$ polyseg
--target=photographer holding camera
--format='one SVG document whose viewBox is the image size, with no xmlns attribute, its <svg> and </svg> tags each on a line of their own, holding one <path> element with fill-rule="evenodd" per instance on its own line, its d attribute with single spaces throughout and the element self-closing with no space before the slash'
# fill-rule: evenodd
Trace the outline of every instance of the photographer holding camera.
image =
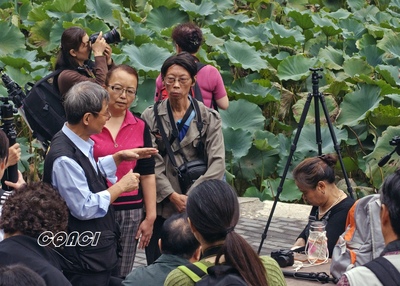
<svg viewBox="0 0 400 286">
<path fill-rule="evenodd" d="M 120 37 L 117 31 L 114 29 L 103 35 L 102 32 L 94 34 L 89 37 L 83 29 L 78 27 L 71 27 L 64 31 L 61 38 L 61 49 L 55 66 L 56 70 L 63 70 L 58 76 L 57 83 L 60 93 L 63 97 L 69 89 L 76 83 L 84 81 L 89 81 L 104 85 L 105 80 L 108 70 L 114 66 L 112 58 L 112 50 L 109 44 L 120 41 Z M 93 51 L 94 61 L 90 60 L 90 56 Z"/>
</svg>

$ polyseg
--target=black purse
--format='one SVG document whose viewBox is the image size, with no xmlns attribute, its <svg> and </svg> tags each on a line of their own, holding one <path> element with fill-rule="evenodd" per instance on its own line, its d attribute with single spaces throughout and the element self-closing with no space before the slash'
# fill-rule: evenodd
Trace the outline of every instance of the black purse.
<svg viewBox="0 0 400 286">
<path fill-rule="evenodd" d="M 154 112 L 156 121 L 161 134 L 163 139 L 166 150 L 171 162 L 174 167 L 177 174 L 182 194 L 185 194 L 192 185 L 201 175 L 205 174 L 208 168 L 207 162 L 203 159 L 198 159 L 190 161 L 187 160 L 183 153 L 180 153 L 183 158 L 184 162 L 181 166 L 178 167 L 172 150 L 171 145 L 175 140 L 178 136 L 179 132 L 187 118 L 191 111 L 191 107 L 189 108 L 181 122 L 180 126 L 178 126 L 178 130 L 173 130 L 171 140 L 168 140 L 164 129 L 162 123 L 158 114 L 158 106 L 159 102 L 154 103 Z M 194 99 L 192 102 L 195 108 L 196 113 L 198 117 L 197 126 L 200 136 L 203 125 L 197 101 Z M 198 153 L 204 158 L 204 146 L 200 143 L 201 147 L 197 146 L 199 147 Z M 173 120 L 170 124 L 174 126 Z M 172 116 L 172 110 L 170 116 Z"/>
</svg>

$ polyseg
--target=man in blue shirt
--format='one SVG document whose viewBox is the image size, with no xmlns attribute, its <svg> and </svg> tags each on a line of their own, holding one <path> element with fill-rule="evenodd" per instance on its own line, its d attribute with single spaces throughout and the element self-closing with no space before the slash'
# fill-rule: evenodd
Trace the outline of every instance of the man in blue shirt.
<svg viewBox="0 0 400 286">
<path fill-rule="evenodd" d="M 66 244 L 61 250 L 64 256 L 63 263 L 64 273 L 73 285 L 108 285 L 112 270 L 117 262 L 119 233 L 115 220 L 113 208 L 109 205 L 122 193 L 138 188 L 140 174 L 129 172 L 117 182 L 115 174 L 117 166 L 124 160 L 135 160 L 149 157 L 158 151 L 154 148 L 142 148 L 123 150 L 95 161 L 93 155 L 93 148 L 94 142 L 90 139 L 91 135 L 100 133 L 106 122 L 111 116 L 108 110 L 109 95 L 107 91 L 96 83 L 85 81 L 74 85 L 66 94 L 63 102 L 66 114 L 67 121 L 63 128 L 52 139 L 49 151 L 45 158 L 44 173 L 44 181 L 52 184 L 66 201 L 69 211 L 68 231 L 76 233 L 78 238 L 78 243 Z M 96 237 L 97 243 L 87 244 L 88 239 L 94 240 Z M 106 183 L 106 179 L 115 184 L 109 188 Z"/>
<path fill-rule="evenodd" d="M 159 245 L 161 252 L 161 256 L 154 262 L 148 266 L 135 269 L 129 274 L 127 276 L 123 282 L 123 286 L 145 285 L 160 286 L 164 285 L 164 281 L 170 272 L 179 266 L 198 261 L 200 256 L 200 247 L 199 243 L 194 236 L 187 221 L 186 215 L 182 213 L 171 215 L 163 224 L 159 241 Z"/>
</svg>

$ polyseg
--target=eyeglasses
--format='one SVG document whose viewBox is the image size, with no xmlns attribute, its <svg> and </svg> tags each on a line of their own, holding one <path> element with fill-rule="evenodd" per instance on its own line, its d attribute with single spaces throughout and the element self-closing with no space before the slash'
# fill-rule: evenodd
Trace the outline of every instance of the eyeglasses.
<svg viewBox="0 0 400 286">
<path fill-rule="evenodd" d="M 132 96 L 132 97 L 136 95 L 136 90 L 133 88 L 124 88 L 120 85 L 108 85 L 111 89 L 119 95 L 122 95 L 124 91 L 128 96 Z"/>
<path fill-rule="evenodd" d="M 180 82 L 179 83 L 179 84 L 184 85 L 191 79 L 189 78 L 178 78 L 170 77 L 166 77 L 164 80 L 167 85 L 170 85 L 175 84 L 176 81 Z"/>
</svg>

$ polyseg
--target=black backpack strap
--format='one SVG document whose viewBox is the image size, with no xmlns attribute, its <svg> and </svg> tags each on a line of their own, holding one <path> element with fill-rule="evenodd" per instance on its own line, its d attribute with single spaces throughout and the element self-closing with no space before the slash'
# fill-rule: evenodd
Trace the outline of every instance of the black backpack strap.
<svg viewBox="0 0 400 286">
<path fill-rule="evenodd" d="M 396 267 L 387 259 L 381 256 L 365 264 L 364 266 L 371 270 L 383 285 L 397 285 L 398 281 L 400 281 L 400 274 Z"/>
<path fill-rule="evenodd" d="M 179 269 L 189 277 L 190 277 L 192 281 L 196 282 L 200 281 L 203 277 L 207 275 L 207 271 L 208 267 L 204 264 L 200 262 L 194 262 L 196 263 L 191 263 L 184 265 L 178 266 L 178 270 Z"/>
<path fill-rule="evenodd" d="M 190 89 L 191 96 L 196 99 L 202 102 L 203 102 L 203 99 L 201 91 L 199 86 L 197 82 L 198 81 L 196 81 L 193 89 Z M 196 63 L 197 68 L 197 72 L 199 72 L 203 67 L 207 65 L 207 64 L 202 63 L 198 61 Z M 193 93 L 195 94 L 192 94 Z"/>
</svg>

